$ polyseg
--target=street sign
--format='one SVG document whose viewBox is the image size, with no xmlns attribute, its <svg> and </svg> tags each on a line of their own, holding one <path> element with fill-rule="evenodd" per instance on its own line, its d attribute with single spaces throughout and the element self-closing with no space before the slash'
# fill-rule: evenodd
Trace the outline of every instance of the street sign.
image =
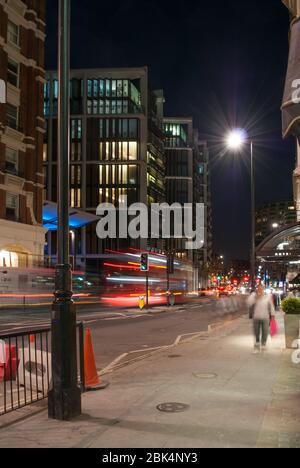
<svg viewBox="0 0 300 468">
<path fill-rule="evenodd" d="M 4 80 L 0 80 L 0 104 L 5 104 L 6 102 L 6 82 L 5 84 Z"/>
<path fill-rule="evenodd" d="M 147 253 L 143 253 L 141 256 L 141 263 L 140 268 L 142 272 L 148 272 L 149 270 L 149 255 Z"/>
</svg>

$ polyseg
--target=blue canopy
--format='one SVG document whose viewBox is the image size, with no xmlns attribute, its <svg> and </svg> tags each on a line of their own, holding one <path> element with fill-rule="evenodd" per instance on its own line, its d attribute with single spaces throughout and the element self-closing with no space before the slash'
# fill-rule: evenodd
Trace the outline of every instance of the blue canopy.
<svg viewBox="0 0 300 468">
<path fill-rule="evenodd" d="M 90 213 L 80 210 L 76 208 L 69 208 L 69 219 L 70 229 L 76 229 L 80 228 L 97 221 L 100 219 L 99 217 Z M 58 205 L 53 202 L 45 201 L 43 205 L 43 226 L 48 230 L 52 231 L 56 231 L 58 227 Z"/>
</svg>

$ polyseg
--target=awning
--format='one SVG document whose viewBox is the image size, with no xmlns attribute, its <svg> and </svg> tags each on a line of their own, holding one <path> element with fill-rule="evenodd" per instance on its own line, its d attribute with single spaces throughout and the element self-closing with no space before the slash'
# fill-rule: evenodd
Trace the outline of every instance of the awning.
<svg viewBox="0 0 300 468">
<path fill-rule="evenodd" d="M 282 109 L 283 133 L 284 138 L 290 135 L 293 135 L 300 140 L 300 103 L 299 101 L 300 93 L 296 90 L 299 89 L 300 71 L 300 17 L 292 23 L 291 30 L 290 47 L 288 68 L 285 86 L 285 88 Z M 298 103 L 295 99 L 295 96 L 298 96 Z"/>
<path fill-rule="evenodd" d="M 69 219 L 70 229 L 75 229 L 80 228 L 97 221 L 100 219 L 99 217 L 90 213 L 74 208 L 69 208 Z M 45 201 L 43 205 L 43 226 L 48 230 L 52 231 L 56 231 L 58 226 L 58 208 L 57 204 L 53 202 Z"/>
</svg>

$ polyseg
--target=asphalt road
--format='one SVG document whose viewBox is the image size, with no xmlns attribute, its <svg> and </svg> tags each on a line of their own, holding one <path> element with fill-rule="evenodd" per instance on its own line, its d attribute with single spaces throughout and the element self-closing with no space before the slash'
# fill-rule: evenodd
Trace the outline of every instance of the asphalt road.
<svg viewBox="0 0 300 468">
<path fill-rule="evenodd" d="M 83 321 L 86 327 L 91 328 L 93 342 L 98 370 L 105 368 L 113 361 L 124 353 L 170 345 L 181 335 L 205 331 L 210 324 L 221 321 L 230 313 L 239 314 L 245 312 L 244 302 L 242 298 L 226 298 L 218 300 L 199 298 L 186 305 L 179 306 L 172 309 L 160 308 L 150 309 L 149 313 L 132 310 L 126 310 L 98 309 L 100 307 L 78 308 L 78 320 Z M 0 311 L 0 336 L 9 333 L 17 333 L 29 329 L 33 330 L 50 325 L 50 310 L 22 311 L 12 310 L 6 312 Z"/>
</svg>

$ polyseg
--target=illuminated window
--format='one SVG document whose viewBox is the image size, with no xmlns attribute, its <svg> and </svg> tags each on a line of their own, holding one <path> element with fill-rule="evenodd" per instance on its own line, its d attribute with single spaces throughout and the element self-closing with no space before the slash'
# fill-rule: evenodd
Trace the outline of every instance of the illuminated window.
<svg viewBox="0 0 300 468">
<path fill-rule="evenodd" d="M 81 189 L 73 188 L 71 188 L 70 193 L 70 198 L 71 198 L 70 202 L 70 206 L 73 207 L 77 207 L 77 208 L 81 207 Z"/>
<path fill-rule="evenodd" d="M 128 158 L 128 142 L 122 142 L 122 160 L 127 160 Z"/>
<path fill-rule="evenodd" d="M 137 148 L 137 142 L 129 142 L 129 160 L 136 160 L 138 159 Z"/>
<path fill-rule="evenodd" d="M 43 161 L 46 162 L 47 162 L 48 158 L 48 146 L 45 142 L 43 145 Z"/>
</svg>

